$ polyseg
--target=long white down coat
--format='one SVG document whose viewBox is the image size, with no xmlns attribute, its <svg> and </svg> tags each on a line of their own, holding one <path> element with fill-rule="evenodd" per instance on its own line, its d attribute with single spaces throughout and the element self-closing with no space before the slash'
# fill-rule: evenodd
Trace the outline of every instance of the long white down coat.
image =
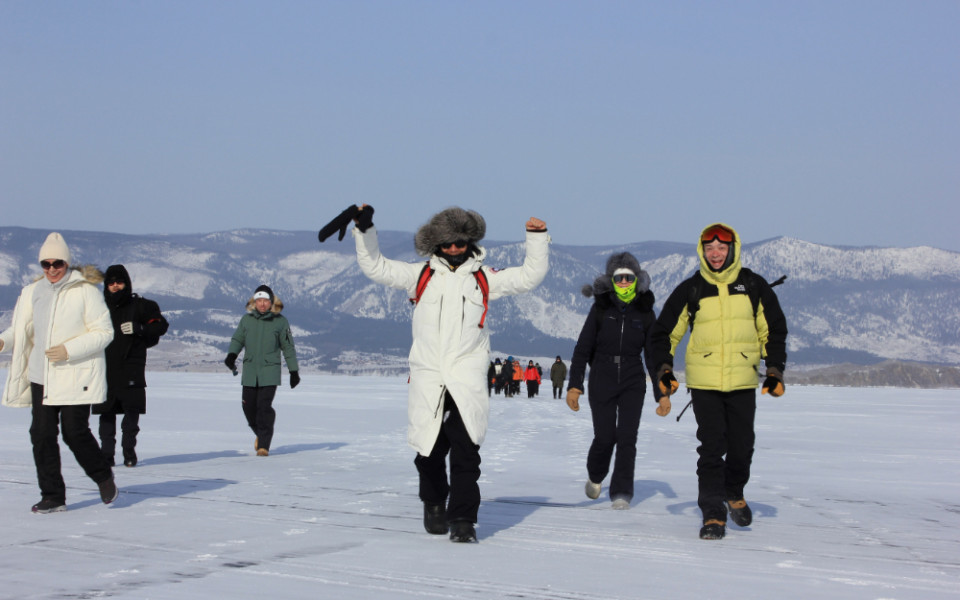
<svg viewBox="0 0 960 600">
<path fill-rule="evenodd" d="M 478 326 L 484 310 L 483 297 L 473 272 L 483 268 L 489 284 L 488 301 L 530 291 L 542 281 L 548 270 L 548 249 L 550 238 L 546 232 L 526 232 L 526 255 L 523 265 L 498 271 L 482 265 L 486 252 L 480 248 L 480 256 L 471 258 L 454 271 L 436 254 L 429 259 L 434 272 L 412 315 L 412 344 L 409 356 L 410 378 L 408 406 L 408 443 L 421 455 L 428 457 L 437 439 L 442 422 L 444 392 L 449 391 L 457 406 L 472 442 L 482 445 L 488 425 L 489 403 L 486 380 L 490 351 L 489 330 Z M 391 287 L 406 290 L 410 298 L 414 298 L 416 285 L 425 262 L 408 263 L 384 258 L 380 252 L 375 228 L 371 227 L 364 234 L 354 227 L 358 264 L 365 275 L 374 281 Z"/>
<path fill-rule="evenodd" d="M 106 398 L 106 367 L 104 350 L 113 339 L 113 329 L 109 310 L 104 301 L 102 291 L 78 270 L 70 269 L 67 274 L 68 280 L 59 290 L 52 304 L 53 315 L 50 320 L 47 338 L 51 347 L 63 344 L 69 356 L 68 360 L 56 363 L 45 360 L 44 379 L 44 396 L 43 405 L 73 405 L 102 403 Z M 27 286 L 23 289 L 15 307 L 11 326 L 0 335 L 3 342 L 2 352 L 12 352 L 12 359 L 2 397 L 2 405 L 27 408 L 32 405 L 28 367 L 28 362 L 33 346 L 33 293 L 38 285 L 50 285 L 42 279 Z"/>
</svg>

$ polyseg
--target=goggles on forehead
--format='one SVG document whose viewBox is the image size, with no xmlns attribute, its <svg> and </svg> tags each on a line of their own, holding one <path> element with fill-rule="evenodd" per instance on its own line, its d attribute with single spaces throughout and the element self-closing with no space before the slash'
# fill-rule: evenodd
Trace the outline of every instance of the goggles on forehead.
<svg viewBox="0 0 960 600">
<path fill-rule="evenodd" d="M 716 239 L 724 243 L 732 243 L 734 240 L 734 236 L 733 232 L 726 228 L 719 225 L 716 225 L 704 231 L 701 237 L 701 242 L 710 242 Z"/>
</svg>

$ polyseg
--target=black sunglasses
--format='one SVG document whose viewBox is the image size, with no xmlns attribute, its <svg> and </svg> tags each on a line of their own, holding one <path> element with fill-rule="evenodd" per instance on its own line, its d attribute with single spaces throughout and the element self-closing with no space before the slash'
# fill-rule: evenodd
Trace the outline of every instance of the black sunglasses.
<svg viewBox="0 0 960 600">
<path fill-rule="evenodd" d="M 43 270 L 56 269 L 62 269 L 66 264 L 65 260 L 57 259 L 53 261 L 49 261 L 45 260 L 40 261 L 40 265 Z"/>
<path fill-rule="evenodd" d="M 618 274 L 613 276 L 614 283 L 622 283 L 620 282 L 632 283 L 636 280 L 636 276 L 633 274 Z"/>
<path fill-rule="evenodd" d="M 466 248 L 468 242 L 464 240 L 458 240 L 453 242 L 443 243 L 440 244 L 441 249 L 444 248 L 454 247 L 461 248 Z"/>
</svg>

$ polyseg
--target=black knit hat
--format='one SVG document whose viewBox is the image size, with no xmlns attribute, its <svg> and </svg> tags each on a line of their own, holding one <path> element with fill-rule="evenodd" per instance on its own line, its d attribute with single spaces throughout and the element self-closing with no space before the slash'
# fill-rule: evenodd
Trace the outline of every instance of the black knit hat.
<svg viewBox="0 0 960 600">
<path fill-rule="evenodd" d="M 266 294 L 271 302 L 274 302 L 275 298 L 273 291 L 266 284 L 261 285 L 255 290 L 253 298 L 256 299 L 259 293 L 262 292 Z"/>
</svg>

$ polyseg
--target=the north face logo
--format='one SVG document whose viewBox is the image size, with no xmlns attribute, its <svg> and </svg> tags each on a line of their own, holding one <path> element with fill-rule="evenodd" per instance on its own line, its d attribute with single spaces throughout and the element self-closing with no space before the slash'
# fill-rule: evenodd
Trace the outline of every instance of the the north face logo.
<svg viewBox="0 0 960 600">
<path fill-rule="evenodd" d="M 741 284 L 738 284 L 734 286 L 734 291 L 741 293 L 746 293 L 746 289 L 745 285 Z"/>
</svg>

